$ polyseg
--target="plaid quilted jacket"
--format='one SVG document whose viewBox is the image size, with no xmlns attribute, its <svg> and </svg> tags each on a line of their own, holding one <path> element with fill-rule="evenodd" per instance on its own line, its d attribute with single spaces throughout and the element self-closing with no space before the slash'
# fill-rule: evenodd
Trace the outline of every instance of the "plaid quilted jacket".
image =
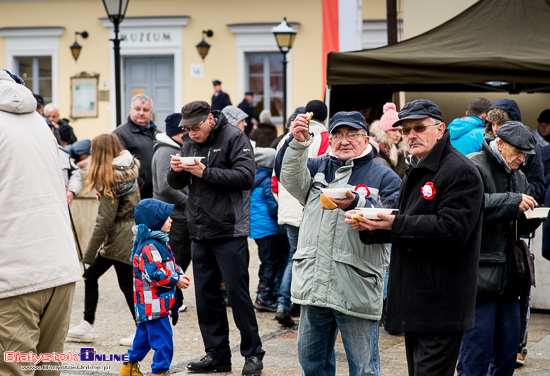
<svg viewBox="0 0 550 376">
<path fill-rule="evenodd" d="M 164 244 L 152 239 L 148 239 L 139 245 L 133 259 L 134 289 L 134 301 L 136 316 L 136 320 L 138 324 L 164 317 L 168 315 L 175 300 L 175 290 L 180 274 L 183 274 L 182 270 L 175 262 L 174 256 L 168 244 Z"/>
</svg>

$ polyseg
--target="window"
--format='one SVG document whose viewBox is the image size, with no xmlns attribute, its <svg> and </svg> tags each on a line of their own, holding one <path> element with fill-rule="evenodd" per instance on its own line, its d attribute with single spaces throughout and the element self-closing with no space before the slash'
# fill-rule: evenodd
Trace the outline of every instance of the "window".
<svg viewBox="0 0 550 376">
<path fill-rule="evenodd" d="M 51 57 L 33 57 L 30 56 L 26 57 L 15 57 L 15 72 L 24 80 L 27 87 L 34 93 L 42 95 L 46 104 L 52 102 L 52 61 Z"/>
<path fill-rule="evenodd" d="M 254 91 L 254 103 L 255 111 L 258 115 L 262 110 L 266 109 L 270 110 L 272 117 L 277 117 L 282 116 L 283 104 L 283 65 L 282 61 L 283 57 L 281 53 L 246 53 L 246 90 Z"/>
</svg>

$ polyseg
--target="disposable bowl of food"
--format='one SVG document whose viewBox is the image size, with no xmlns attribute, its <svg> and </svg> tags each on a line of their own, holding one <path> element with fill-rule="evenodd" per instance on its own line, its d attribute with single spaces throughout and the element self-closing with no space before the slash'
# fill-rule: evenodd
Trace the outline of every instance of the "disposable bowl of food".
<svg viewBox="0 0 550 376">
<path fill-rule="evenodd" d="M 195 159 L 197 159 L 200 161 L 205 157 L 196 156 L 198 157 L 179 157 L 179 158 L 183 165 L 194 165 L 195 163 Z"/>
<path fill-rule="evenodd" d="M 322 193 L 326 196 L 330 198 L 339 199 L 345 199 L 346 197 L 346 192 L 350 192 L 350 188 L 321 188 Z"/>
<path fill-rule="evenodd" d="M 537 208 L 526 210 L 525 215 L 527 219 L 534 218 L 547 218 L 550 210 L 550 207 L 535 207 Z"/>
<path fill-rule="evenodd" d="M 378 218 L 377 214 L 381 213 L 382 214 L 392 214 L 392 212 L 397 211 L 397 209 L 387 208 L 357 208 L 354 210 L 361 212 L 364 218 L 365 218 L 373 220 L 380 220 L 380 218 Z"/>
</svg>

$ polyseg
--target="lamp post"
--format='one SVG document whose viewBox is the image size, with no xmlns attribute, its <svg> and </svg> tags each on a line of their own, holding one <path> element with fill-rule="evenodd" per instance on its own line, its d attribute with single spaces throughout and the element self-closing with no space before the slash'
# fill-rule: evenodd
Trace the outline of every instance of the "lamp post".
<svg viewBox="0 0 550 376">
<path fill-rule="evenodd" d="M 290 26 L 287 22 L 285 17 L 281 23 L 271 29 L 276 39 L 277 44 L 280 51 L 283 55 L 283 128 L 287 120 L 286 114 L 287 104 L 287 64 L 286 55 L 292 47 L 295 37 L 297 33 L 297 30 Z"/>
<path fill-rule="evenodd" d="M 115 90 L 116 112 L 116 122 L 117 128 L 121 123 L 121 100 L 120 55 L 120 41 L 118 33 L 119 33 L 119 25 L 123 20 L 130 0 L 102 0 L 108 16 L 114 27 L 114 32 L 115 38 L 110 40 L 113 41 L 115 73 Z"/>
</svg>

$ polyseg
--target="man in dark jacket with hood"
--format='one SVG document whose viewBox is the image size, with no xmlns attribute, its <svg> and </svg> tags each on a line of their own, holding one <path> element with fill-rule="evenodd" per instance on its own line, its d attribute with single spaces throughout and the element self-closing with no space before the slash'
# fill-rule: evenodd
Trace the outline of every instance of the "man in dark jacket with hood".
<svg viewBox="0 0 550 376">
<path fill-rule="evenodd" d="M 189 185 L 189 198 L 187 206 L 187 219 L 190 232 L 198 319 L 207 355 L 197 362 L 192 362 L 187 365 L 188 370 L 196 372 L 226 372 L 231 370 L 231 351 L 229 345 L 229 330 L 226 310 L 220 288 L 222 278 L 225 284 L 234 319 L 241 334 L 241 354 L 246 358 L 242 375 L 259 375 L 263 368 L 262 360 L 265 353 L 258 332 L 258 326 L 249 292 L 249 254 L 248 250 L 250 191 L 254 183 L 255 162 L 252 147 L 246 135 L 235 127 L 230 125 L 220 111 L 212 111 L 205 101 L 194 101 L 182 107 L 182 120 L 180 124 L 187 131 L 180 154 L 186 157 L 196 157 L 191 165 L 183 165 L 179 157 L 173 157 L 170 163 L 171 169 L 168 174 L 168 183 L 176 190 Z"/>
<path fill-rule="evenodd" d="M 405 173 L 395 207 L 400 211 L 394 215 L 378 214 L 379 221 L 366 219 L 362 222 L 355 223 L 350 217 L 346 221 L 356 228 L 370 231 L 360 231 L 361 240 L 366 243 L 392 243 L 387 303 L 387 331 L 405 332 L 405 342 L 409 375 L 426 375 L 453 376 L 463 333 L 474 327 L 477 268 L 480 248 L 484 199 L 482 179 L 474 164 L 451 145 L 439 107 L 429 100 L 420 99 L 407 103 L 399 113 L 399 119 L 393 126 L 403 125 L 402 132 L 409 151 L 412 155 L 411 164 Z"/>
<path fill-rule="evenodd" d="M 140 189 L 141 199 L 153 198 L 152 170 L 151 165 L 153 154 L 153 145 L 155 141 L 155 136 L 158 131 L 156 125 L 152 122 L 153 106 L 151 98 L 144 94 L 138 94 L 133 97 L 131 101 L 130 113 L 127 122 L 113 131 L 119 138 L 123 146 L 140 161 L 140 170 L 138 180 L 138 184 Z"/>
<path fill-rule="evenodd" d="M 537 205 L 536 199 L 528 195 L 529 189 L 528 181 L 519 169 L 525 160 L 526 154 L 534 154 L 536 142 L 529 128 L 517 121 L 507 121 L 497 131 L 497 139 L 487 138 L 483 142 L 481 151 L 469 155 L 481 174 L 485 192 L 485 202 L 481 248 L 477 281 L 477 295 L 475 311 L 475 327 L 464 333 L 457 368 L 458 376 L 481 375 L 513 375 L 516 362 L 517 348 L 520 338 L 520 303 L 518 298 L 523 288 L 523 283 L 512 274 L 507 264 L 510 258 L 509 251 L 512 242 L 520 235 L 528 233 L 540 225 L 540 220 L 527 220 L 523 213 Z"/>
<path fill-rule="evenodd" d="M 182 138 L 184 134 L 184 130 L 178 126 L 182 118 L 181 113 L 174 113 L 167 116 L 165 120 L 165 133 L 157 133 L 152 162 L 153 198 L 175 205 L 174 209 L 170 215 L 173 221 L 171 226 L 169 244 L 174 254 L 176 262 L 185 272 L 191 261 L 191 247 L 185 211 L 188 199 L 188 187 L 181 189 L 174 189 L 167 184 L 167 177 L 170 167 L 171 156 L 179 152 L 183 143 Z"/>
</svg>

